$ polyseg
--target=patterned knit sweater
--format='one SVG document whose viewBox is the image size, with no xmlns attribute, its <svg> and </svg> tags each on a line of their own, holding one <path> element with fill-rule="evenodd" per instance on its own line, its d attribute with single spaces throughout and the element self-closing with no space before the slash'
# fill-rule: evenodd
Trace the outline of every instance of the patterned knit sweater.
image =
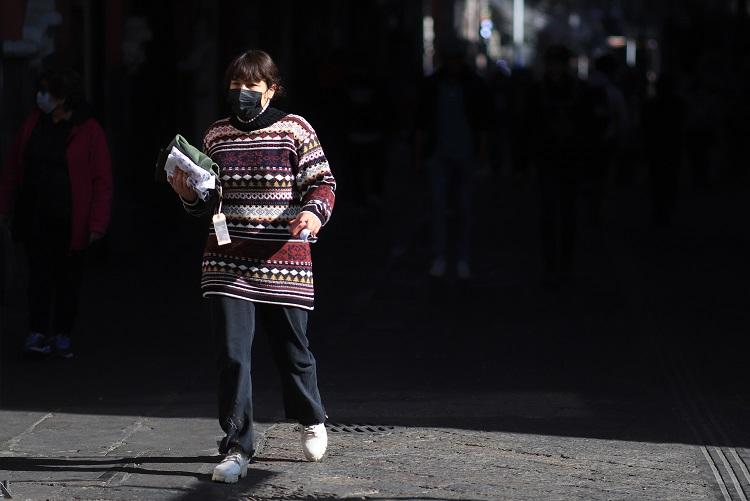
<svg viewBox="0 0 750 501">
<path fill-rule="evenodd" d="M 298 307 L 310 310 L 315 306 L 310 244 L 289 235 L 288 224 L 302 211 L 308 211 L 316 215 L 325 226 L 330 218 L 335 196 L 335 181 L 315 132 L 304 118 L 268 108 L 254 124 L 245 125 L 234 118 L 219 120 L 210 127 L 204 136 L 203 149 L 218 165 L 223 192 L 222 211 L 225 215 L 232 243 L 219 247 L 211 224 L 203 258 L 201 288 L 203 296 L 224 295 L 251 301 Z M 207 201 L 184 205 L 187 211 L 196 216 L 216 212 L 218 196 L 213 190 Z"/>
</svg>

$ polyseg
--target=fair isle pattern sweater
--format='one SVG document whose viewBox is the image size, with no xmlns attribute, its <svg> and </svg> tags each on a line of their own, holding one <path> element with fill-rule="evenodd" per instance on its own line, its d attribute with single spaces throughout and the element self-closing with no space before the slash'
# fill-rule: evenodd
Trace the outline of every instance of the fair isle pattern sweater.
<svg viewBox="0 0 750 501">
<path fill-rule="evenodd" d="M 268 109 L 260 116 L 255 129 L 232 119 L 219 120 L 210 127 L 204 137 L 203 150 L 218 164 L 220 181 L 223 191 L 222 211 L 225 215 L 232 243 L 219 247 L 212 224 L 203 256 L 201 288 L 203 296 L 224 295 L 251 301 L 297 307 L 312 310 L 314 306 L 314 295 L 312 263 L 309 243 L 295 238 L 289 234 L 288 225 L 301 211 L 308 211 L 316 215 L 325 226 L 330 218 L 335 196 L 335 181 L 314 129 L 302 117 Z M 207 201 L 184 207 L 195 215 L 216 212 L 218 196 L 213 192 Z"/>
</svg>

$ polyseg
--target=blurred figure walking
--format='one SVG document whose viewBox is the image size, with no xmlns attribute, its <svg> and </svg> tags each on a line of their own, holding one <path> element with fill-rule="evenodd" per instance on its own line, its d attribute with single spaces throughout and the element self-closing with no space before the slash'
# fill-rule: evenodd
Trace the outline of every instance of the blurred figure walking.
<svg viewBox="0 0 750 501">
<path fill-rule="evenodd" d="M 611 54 L 605 54 L 596 59 L 594 69 L 588 81 L 588 107 L 592 121 L 591 126 L 591 143 L 588 148 L 587 161 L 584 170 L 589 216 L 594 228 L 601 229 L 603 205 L 607 183 L 613 171 L 615 160 L 625 147 L 629 132 L 630 124 L 626 99 L 622 91 L 617 85 L 618 65 L 617 59 Z"/>
<path fill-rule="evenodd" d="M 671 74 L 665 73 L 658 79 L 654 95 L 644 103 L 643 116 L 645 151 L 649 166 L 651 185 L 652 224 L 659 229 L 671 226 L 678 193 L 680 172 L 682 168 L 685 143 L 687 112 L 687 104 L 679 93 L 676 80 Z"/>
<path fill-rule="evenodd" d="M 579 188 L 582 172 L 590 142 L 590 122 L 591 110 L 588 104 L 588 89 L 571 71 L 570 61 L 574 54 L 566 47 L 555 45 L 546 50 L 544 61 L 545 67 L 543 79 L 538 84 L 530 104 L 531 128 L 540 146 L 534 152 L 539 185 L 540 221 L 545 282 L 553 284 L 561 278 L 561 274 L 571 270 L 576 237 Z"/>
<path fill-rule="evenodd" d="M 440 52 L 442 63 L 436 73 L 427 78 L 422 89 L 418 115 L 417 148 L 417 164 L 425 157 L 432 194 L 432 229 L 433 259 L 430 274 L 435 277 L 443 277 L 447 270 L 449 228 L 457 243 L 457 259 L 456 270 L 458 278 L 467 279 L 471 277 L 470 259 L 471 254 L 472 200 L 474 188 L 474 178 L 480 162 L 487 162 L 487 137 L 489 126 L 489 112 L 492 108 L 489 92 L 483 81 L 467 63 L 465 45 L 458 40 L 446 44 Z M 457 198 L 457 215 L 453 224 L 449 224 L 448 215 L 449 201 Z"/>
</svg>

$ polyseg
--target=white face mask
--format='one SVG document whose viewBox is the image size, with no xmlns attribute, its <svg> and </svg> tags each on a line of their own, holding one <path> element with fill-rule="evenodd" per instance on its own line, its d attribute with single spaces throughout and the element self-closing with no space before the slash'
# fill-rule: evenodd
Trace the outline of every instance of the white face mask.
<svg viewBox="0 0 750 501">
<path fill-rule="evenodd" d="M 36 98 L 37 105 L 44 113 L 48 114 L 52 112 L 57 106 L 49 92 L 38 91 Z"/>
</svg>

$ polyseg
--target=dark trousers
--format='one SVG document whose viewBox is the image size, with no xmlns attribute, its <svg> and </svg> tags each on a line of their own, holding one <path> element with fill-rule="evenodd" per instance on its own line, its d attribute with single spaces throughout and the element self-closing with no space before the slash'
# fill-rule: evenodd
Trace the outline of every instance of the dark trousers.
<svg viewBox="0 0 750 501">
<path fill-rule="evenodd" d="M 310 350 L 306 334 L 307 326 L 307 311 L 300 308 L 259 303 L 223 296 L 210 297 L 211 320 L 218 349 L 219 382 L 218 399 L 220 424 L 226 435 L 219 447 L 220 452 L 226 453 L 233 447 L 237 446 L 250 455 L 254 454 L 251 364 L 251 350 L 257 324 L 262 325 L 267 334 L 274 359 L 281 376 L 283 398 L 286 417 L 307 425 L 322 423 L 326 416 L 318 390 L 315 360 Z"/>
<path fill-rule="evenodd" d="M 462 158 L 452 158 L 436 155 L 429 160 L 430 177 L 432 182 L 432 223 L 433 257 L 438 259 L 447 257 L 449 237 L 457 242 L 458 259 L 469 261 L 471 251 L 472 202 L 473 188 L 473 169 L 476 162 L 469 156 Z M 456 195 L 457 203 L 457 217 L 450 236 L 449 231 L 451 226 L 447 219 L 447 212 L 452 195 Z"/>
<path fill-rule="evenodd" d="M 66 244 L 61 245 L 51 240 L 27 240 L 25 245 L 29 272 L 28 289 L 29 327 L 30 331 L 51 335 L 58 334 L 70 336 L 77 316 L 83 266 L 81 254 L 70 254 Z"/>
</svg>

